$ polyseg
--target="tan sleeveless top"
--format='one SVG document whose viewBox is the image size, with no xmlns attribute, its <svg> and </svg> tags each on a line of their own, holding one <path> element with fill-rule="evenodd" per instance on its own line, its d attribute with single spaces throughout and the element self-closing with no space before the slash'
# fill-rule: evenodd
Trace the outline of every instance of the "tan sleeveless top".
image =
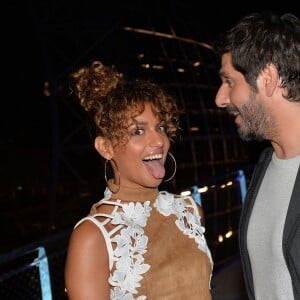
<svg viewBox="0 0 300 300">
<path fill-rule="evenodd" d="M 204 229 L 201 225 L 197 205 L 192 198 L 185 198 L 165 192 L 160 192 L 156 189 L 131 189 L 121 187 L 117 194 L 112 194 L 107 188 L 104 194 L 104 198 L 94 205 L 89 216 L 79 221 L 76 226 L 86 220 L 90 220 L 98 226 L 105 239 L 109 256 L 110 275 L 109 282 L 111 286 L 110 299 L 163 300 L 211 300 L 210 283 L 213 265 L 210 253 L 204 235 Z M 112 206 L 109 214 L 103 212 L 100 205 Z"/>
</svg>

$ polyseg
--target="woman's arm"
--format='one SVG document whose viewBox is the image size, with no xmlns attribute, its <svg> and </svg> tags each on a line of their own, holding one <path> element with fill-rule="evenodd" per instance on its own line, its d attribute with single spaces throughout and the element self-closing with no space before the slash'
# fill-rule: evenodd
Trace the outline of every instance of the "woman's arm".
<svg viewBox="0 0 300 300">
<path fill-rule="evenodd" d="M 109 259 L 104 237 L 98 227 L 90 221 L 85 221 L 72 231 L 68 249 L 65 270 L 65 284 L 69 300 L 100 300 L 108 300 L 110 290 L 108 282 L 109 272 Z"/>
</svg>

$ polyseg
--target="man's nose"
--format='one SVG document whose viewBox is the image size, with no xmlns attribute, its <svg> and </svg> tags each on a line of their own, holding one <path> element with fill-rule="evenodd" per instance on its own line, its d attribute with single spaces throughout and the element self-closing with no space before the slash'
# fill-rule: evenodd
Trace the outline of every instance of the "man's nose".
<svg viewBox="0 0 300 300">
<path fill-rule="evenodd" d="M 217 107 L 223 108 L 227 107 L 230 102 L 229 96 L 225 86 L 221 85 L 215 97 L 215 103 Z"/>
</svg>

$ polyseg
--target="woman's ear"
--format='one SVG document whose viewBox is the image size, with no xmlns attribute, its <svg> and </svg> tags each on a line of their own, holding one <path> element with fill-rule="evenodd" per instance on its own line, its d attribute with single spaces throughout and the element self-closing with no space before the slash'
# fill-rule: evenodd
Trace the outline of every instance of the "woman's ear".
<svg viewBox="0 0 300 300">
<path fill-rule="evenodd" d="M 104 158 L 108 160 L 112 159 L 114 153 L 111 141 L 109 139 L 102 137 L 99 136 L 95 138 L 94 142 L 94 146 L 98 153 Z"/>
</svg>

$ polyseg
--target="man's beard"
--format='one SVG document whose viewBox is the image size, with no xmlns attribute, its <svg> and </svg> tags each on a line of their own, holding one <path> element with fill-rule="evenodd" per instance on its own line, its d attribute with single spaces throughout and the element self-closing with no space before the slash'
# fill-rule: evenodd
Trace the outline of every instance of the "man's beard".
<svg viewBox="0 0 300 300">
<path fill-rule="evenodd" d="M 251 93 L 246 101 L 240 108 L 228 105 L 227 110 L 229 112 L 238 112 L 242 120 L 242 123 L 238 125 L 238 133 L 241 139 L 246 141 L 255 140 L 260 141 L 265 140 L 270 138 L 275 127 L 267 113 L 265 107 L 261 103 L 257 101 L 255 93 Z"/>
</svg>

